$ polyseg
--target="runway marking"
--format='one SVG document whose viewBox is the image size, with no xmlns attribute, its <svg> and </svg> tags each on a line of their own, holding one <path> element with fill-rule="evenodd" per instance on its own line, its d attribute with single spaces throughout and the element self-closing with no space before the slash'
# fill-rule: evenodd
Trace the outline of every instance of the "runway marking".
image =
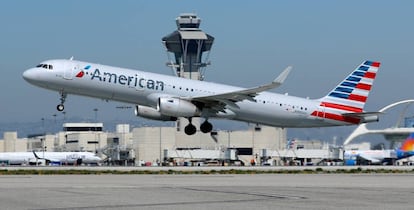
<svg viewBox="0 0 414 210">
<path fill-rule="evenodd" d="M 183 206 L 188 205 L 207 204 L 230 203 L 239 202 L 237 203 L 244 202 L 267 201 L 270 200 L 281 199 L 285 200 L 287 199 L 296 200 L 300 200 L 307 199 L 307 197 L 299 196 L 284 195 L 272 194 L 265 194 L 246 192 L 229 191 L 221 190 L 205 189 L 201 189 L 185 187 L 163 187 L 166 189 L 170 189 L 192 191 L 201 192 L 216 193 L 220 193 L 238 195 L 243 195 L 257 197 L 248 199 L 244 198 L 237 199 L 217 200 L 190 201 L 177 202 L 157 203 L 135 204 L 113 205 L 90 206 L 70 207 L 53 208 L 49 208 L 31 209 L 34 210 L 54 210 L 71 209 L 75 210 L 90 209 L 102 209 L 121 208 L 144 207 L 167 206 Z"/>
<path fill-rule="evenodd" d="M 221 193 L 230 194 L 245 195 L 252 196 L 265 197 L 271 199 L 271 198 L 278 199 L 307 199 L 306 197 L 300 196 L 283 195 L 269 194 L 250 193 L 248 192 L 240 192 L 228 191 L 216 190 L 200 189 L 181 187 L 183 188 L 173 188 L 176 189 L 182 189 L 195 191 L 202 192 L 210 192 Z"/>
<path fill-rule="evenodd" d="M 248 202 L 259 201 L 270 200 L 270 198 L 259 198 L 255 199 L 245 199 L 241 200 L 237 199 L 231 200 L 223 200 L 219 201 L 215 200 L 197 201 L 189 202 L 179 202 L 159 203 L 137 204 L 114 205 L 112 205 L 92 206 L 76 207 L 70 207 L 52 208 L 30 209 L 31 210 L 60 210 L 65 209 L 65 210 L 69 209 L 73 210 L 92 209 L 109 209 L 116 208 L 137 207 L 144 207 L 165 206 L 177 206 L 203 204 L 212 204 L 223 203 L 244 202 Z"/>
</svg>

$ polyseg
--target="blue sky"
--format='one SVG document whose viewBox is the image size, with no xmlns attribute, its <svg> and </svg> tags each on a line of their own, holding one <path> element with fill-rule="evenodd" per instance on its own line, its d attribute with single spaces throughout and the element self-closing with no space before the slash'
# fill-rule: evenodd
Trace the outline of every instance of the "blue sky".
<svg viewBox="0 0 414 210">
<path fill-rule="evenodd" d="M 160 39 L 176 29 L 175 18 L 182 12 L 196 12 L 202 19 L 201 29 L 216 37 L 210 56 L 212 64 L 206 71 L 206 80 L 240 86 L 249 87 L 269 82 L 289 64 L 294 68 L 285 84 L 274 91 L 304 97 L 318 98 L 326 94 L 352 70 L 365 59 L 378 60 L 382 64 L 366 107 L 367 111 L 375 111 L 388 104 L 399 100 L 413 98 L 411 87 L 414 68 L 413 56 L 414 52 L 413 1 L 217 1 L 77 1 L 24 1 L 17 0 L 0 2 L 0 68 L 2 73 L 0 79 L 0 123 L 38 121 L 42 118 L 52 118 L 52 114 L 58 114 L 55 108 L 59 101 L 58 94 L 29 85 L 21 77 L 22 72 L 44 60 L 74 56 L 75 59 L 166 74 L 171 74 L 171 70 L 165 66 L 167 56 Z M 89 119 L 94 118 L 94 107 L 100 110 L 98 115 L 100 120 L 121 119 L 135 119 L 132 110 L 117 110 L 118 103 L 69 95 L 65 108 L 68 116 Z"/>
</svg>

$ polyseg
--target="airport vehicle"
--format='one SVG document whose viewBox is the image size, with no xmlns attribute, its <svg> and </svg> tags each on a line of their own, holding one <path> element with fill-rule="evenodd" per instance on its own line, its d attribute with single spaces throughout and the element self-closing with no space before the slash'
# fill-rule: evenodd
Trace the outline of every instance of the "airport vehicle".
<svg viewBox="0 0 414 210">
<path fill-rule="evenodd" d="M 388 164 L 395 160 L 399 160 L 404 158 L 408 158 L 414 155 L 414 132 L 408 136 L 408 137 L 403 143 L 400 148 L 396 149 L 382 150 L 349 150 L 344 152 L 345 165 L 351 165 L 364 164 L 362 163 L 369 164 Z"/>
<path fill-rule="evenodd" d="M 50 165 L 48 164 L 59 165 L 66 165 L 66 164 L 70 165 L 91 164 L 98 164 L 103 160 L 95 154 L 90 152 L 38 152 L 32 151 L 34 152 L 6 152 L 0 153 L 0 162 L 4 164 L 11 165 L 34 165 L 43 164 Z"/>
<path fill-rule="evenodd" d="M 23 73 L 23 78 L 33 85 L 60 92 L 60 104 L 56 106 L 59 111 L 63 111 L 65 100 L 68 94 L 80 95 L 135 104 L 135 115 L 156 120 L 174 121 L 179 117 L 187 118 L 189 122 L 185 129 L 185 134 L 194 135 L 198 129 L 192 124 L 192 117 L 201 117 L 206 119 L 200 126 L 200 130 L 204 133 L 212 132 L 213 126 L 207 119 L 212 118 L 223 118 L 280 127 L 316 127 L 350 125 L 378 121 L 378 112 L 364 112 L 363 108 L 366 102 L 380 64 L 379 62 L 365 61 L 325 96 L 319 99 L 311 99 L 267 92 L 269 90 L 280 86 L 286 79 L 292 67 L 287 68 L 271 83 L 251 88 L 244 88 L 182 78 L 86 62 L 71 59 L 67 60 L 62 59 L 44 61 L 35 67 L 27 70 Z"/>
</svg>

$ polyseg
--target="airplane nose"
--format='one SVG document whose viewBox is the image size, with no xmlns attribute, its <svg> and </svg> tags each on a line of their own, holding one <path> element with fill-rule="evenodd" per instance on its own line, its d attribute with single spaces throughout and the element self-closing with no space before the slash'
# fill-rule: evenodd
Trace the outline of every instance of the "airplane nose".
<svg viewBox="0 0 414 210">
<path fill-rule="evenodd" d="M 36 70 L 34 69 L 29 69 L 25 71 L 24 71 L 22 76 L 23 76 L 24 79 L 28 82 L 34 82 L 32 81 L 36 80 L 37 76 Z"/>
</svg>

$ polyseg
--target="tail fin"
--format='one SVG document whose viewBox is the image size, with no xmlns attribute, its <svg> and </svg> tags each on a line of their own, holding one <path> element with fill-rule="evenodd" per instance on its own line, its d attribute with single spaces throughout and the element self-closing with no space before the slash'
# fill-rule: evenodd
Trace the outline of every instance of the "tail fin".
<svg viewBox="0 0 414 210">
<path fill-rule="evenodd" d="M 407 138 L 402 144 L 400 148 L 396 150 L 397 154 L 397 158 L 400 159 L 410 157 L 414 155 L 414 133 L 411 133 Z"/>
<path fill-rule="evenodd" d="M 366 61 L 360 65 L 345 79 L 332 90 L 329 94 L 324 97 L 320 99 L 322 106 L 335 112 L 346 113 L 362 113 L 370 91 L 380 65 L 380 62 Z"/>
<path fill-rule="evenodd" d="M 409 151 L 410 151 L 414 152 L 414 133 L 411 133 L 403 143 L 400 148 L 400 150 L 408 152 Z"/>
</svg>

